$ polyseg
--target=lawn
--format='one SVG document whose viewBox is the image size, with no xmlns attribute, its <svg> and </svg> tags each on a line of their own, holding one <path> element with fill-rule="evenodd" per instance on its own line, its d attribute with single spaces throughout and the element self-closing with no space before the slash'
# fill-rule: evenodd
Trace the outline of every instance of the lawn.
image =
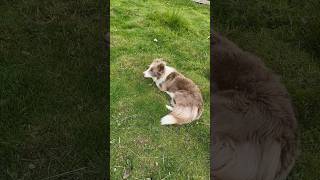
<svg viewBox="0 0 320 180">
<path fill-rule="evenodd" d="M 111 179 L 120 179 L 124 176 L 129 176 L 129 179 L 209 179 L 209 123 L 209 106 L 210 102 L 209 81 L 210 64 L 209 51 L 210 18 L 209 6 L 200 5 L 188 0 L 167 1 L 145 0 L 111 0 L 110 20 L 111 24 L 110 35 L 111 46 L 110 67 L 111 83 L 110 88 L 111 120 L 110 124 L 111 134 L 110 138 L 111 148 L 111 163 L 110 167 Z M 205 104 L 205 110 L 201 119 L 197 122 L 182 126 L 160 126 L 160 118 L 169 113 L 165 106 L 169 101 L 168 96 L 157 89 L 150 79 L 144 79 L 142 73 L 154 58 L 163 57 L 170 66 L 174 67 L 195 82 L 201 89 Z"/>
<path fill-rule="evenodd" d="M 223 0 L 214 2 L 213 7 L 214 26 L 216 30 L 226 35 L 237 44 L 244 49 L 252 52 L 261 57 L 269 68 L 281 76 L 282 81 L 286 86 L 290 94 L 295 107 L 299 124 L 300 141 L 300 146 L 301 152 L 297 162 L 288 180 L 310 180 L 319 179 L 320 175 L 319 167 L 320 163 L 320 92 L 320 60 L 319 56 L 320 50 L 320 23 L 319 19 L 320 15 L 320 2 L 316 0 L 298 1 L 276 1 L 272 0 L 264 1 L 244 1 Z"/>
<path fill-rule="evenodd" d="M 88 0 L 74 1 L 57 0 L 47 1 L 38 0 L 18 1 L 0 0 L 0 163 L 0 179 L 28 180 L 43 179 L 102 179 L 106 171 L 106 130 L 108 125 L 106 112 L 107 98 L 106 62 L 103 56 L 104 48 L 102 18 L 106 9 L 97 1 Z"/>
</svg>

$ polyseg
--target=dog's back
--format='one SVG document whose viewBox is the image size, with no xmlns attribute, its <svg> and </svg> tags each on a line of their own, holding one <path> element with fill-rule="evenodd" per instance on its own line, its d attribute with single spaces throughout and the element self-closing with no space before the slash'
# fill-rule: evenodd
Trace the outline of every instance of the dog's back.
<svg viewBox="0 0 320 180">
<path fill-rule="evenodd" d="M 213 91 L 211 108 L 213 108 L 212 120 L 215 122 L 215 127 L 211 126 L 215 141 L 212 145 L 211 149 L 214 157 L 211 170 L 218 180 L 247 179 L 254 180 L 258 179 L 265 180 L 282 179 L 286 177 L 293 166 L 297 152 L 296 134 L 297 124 L 291 103 L 286 90 L 275 75 L 267 69 L 261 60 L 257 57 L 249 53 L 242 50 L 230 41 L 218 34 L 213 34 L 212 39 L 211 53 L 213 64 L 211 71 L 213 83 Z M 224 161 L 223 158 L 230 158 L 228 162 Z M 245 157 L 251 157 L 247 160 Z"/>
</svg>

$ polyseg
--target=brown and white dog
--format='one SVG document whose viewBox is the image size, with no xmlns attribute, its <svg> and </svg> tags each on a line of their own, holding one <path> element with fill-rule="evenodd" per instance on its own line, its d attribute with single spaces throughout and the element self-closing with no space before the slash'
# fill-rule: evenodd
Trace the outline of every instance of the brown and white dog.
<svg viewBox="0 0 320 180">
<path fill-rule="evenodd" d="M 161 119 L 161 125 L 170 125 L 177 124 L 179 125 L 189 123 L 195 120 L 199 119 L 203 111 L 203 101 L 202 96 L 200 90 L 195 83 L 178 72 L 172 67 L 167 66 L 165 61 L 162 59 L 155 59 L 151 64 L 147 70 L 143 72 L 145 78 L 152 78 L 155 83 L 160 90 L 166 92 L 171 98 L 171 106 L 166 105 L 167 109 L 172 112 L 162 118 Z"/>
</svg>

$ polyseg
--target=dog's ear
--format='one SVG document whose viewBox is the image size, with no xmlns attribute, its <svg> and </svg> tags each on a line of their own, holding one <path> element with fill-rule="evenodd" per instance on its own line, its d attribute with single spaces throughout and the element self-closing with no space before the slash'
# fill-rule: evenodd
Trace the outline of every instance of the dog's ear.
<svg viewBox="0 0 320 180">
<path fill-rule="evenodd" d="M 158 80 L 162 75 L 164 73 L 165 65 L 163 63 L 159 63 L 161 64 L 158 64 L 157 69 L 157 71 L 156 74 Z"/>
<path fill-rule="evenodd" d="M 165 64 L 165 63 L 162 63 L 158 65 L 158 70 L 161 74 L 162 73 L 164 72 Z"/>
</svg>

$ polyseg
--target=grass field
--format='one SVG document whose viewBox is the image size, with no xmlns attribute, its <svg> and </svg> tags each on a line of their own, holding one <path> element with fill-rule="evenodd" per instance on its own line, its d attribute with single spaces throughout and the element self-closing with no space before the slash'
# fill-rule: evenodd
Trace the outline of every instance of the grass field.
<svg viewBox="0 0 320 180">
<path fill-rule="evenodd" d="M 106 170 L 106 138 L 107 116 L 106 112 L 107 98 L 106 70 L 103 55 L 104 44 L 101 20 L 103 16 L 102 6 L 96 1 L 87 0 L 75 1 L 68 1 L 60 0 L 46 1 L 38 0 L 18 1 L 0 0 L 0 163 L 0 179 L 27 180 L 46 179 L 102 179 Z"/>
<path fill-rule="evenodd" d="M 261 57 L 265 61 L 266 65 L 280 75 L 290 94 L 296 109 L 299 126 L 301 145 L 301 154 L 288 180 L 312 180 L 319 179 L 320 175 L 319 167 L 320 165 L 320 103 L 320 45 L 320 23 L 319 19 L 320 15 L 320 2 L 315 0 L 299 1 L 295 0 L 291 1 L 284 0 L 280 1 L 273 0 L 263 1 L 239 1 L 228 0 L 224 1 L 214 1 L 212 12 L 215 20 L 214 25 L 216 30 L 221 32 L 226 35 L 244 49 L 252 52 Z"/>
<path fill-rule="evenodd" d="M 209 6 L 200 5 L 187 0 L 168 1 L 144 0 L 112 0 L 110 13 L 111 31 L 111 101 L 111 120 L 110 124 L 111 132 L 111 179 L 120 179 L 124 176 L 129 176 L 130 179 L 208 179 L 209 175 L 209 94 L 209 35 L 210 31 L 209 18 Z M 164 107 L 169 101 L 168 96 L 157 89 L 150 79 L 144 79 L 142 73 L 154 59 L 158 57 L 163 57 L 171 65 L 198 84 L 202 91 L 205 103 L 205 110 L 202 117 L 198 122 L 179 127 L 168 127 L 160 125 L 160 118 L 170 112 Z"/>
</svg>

